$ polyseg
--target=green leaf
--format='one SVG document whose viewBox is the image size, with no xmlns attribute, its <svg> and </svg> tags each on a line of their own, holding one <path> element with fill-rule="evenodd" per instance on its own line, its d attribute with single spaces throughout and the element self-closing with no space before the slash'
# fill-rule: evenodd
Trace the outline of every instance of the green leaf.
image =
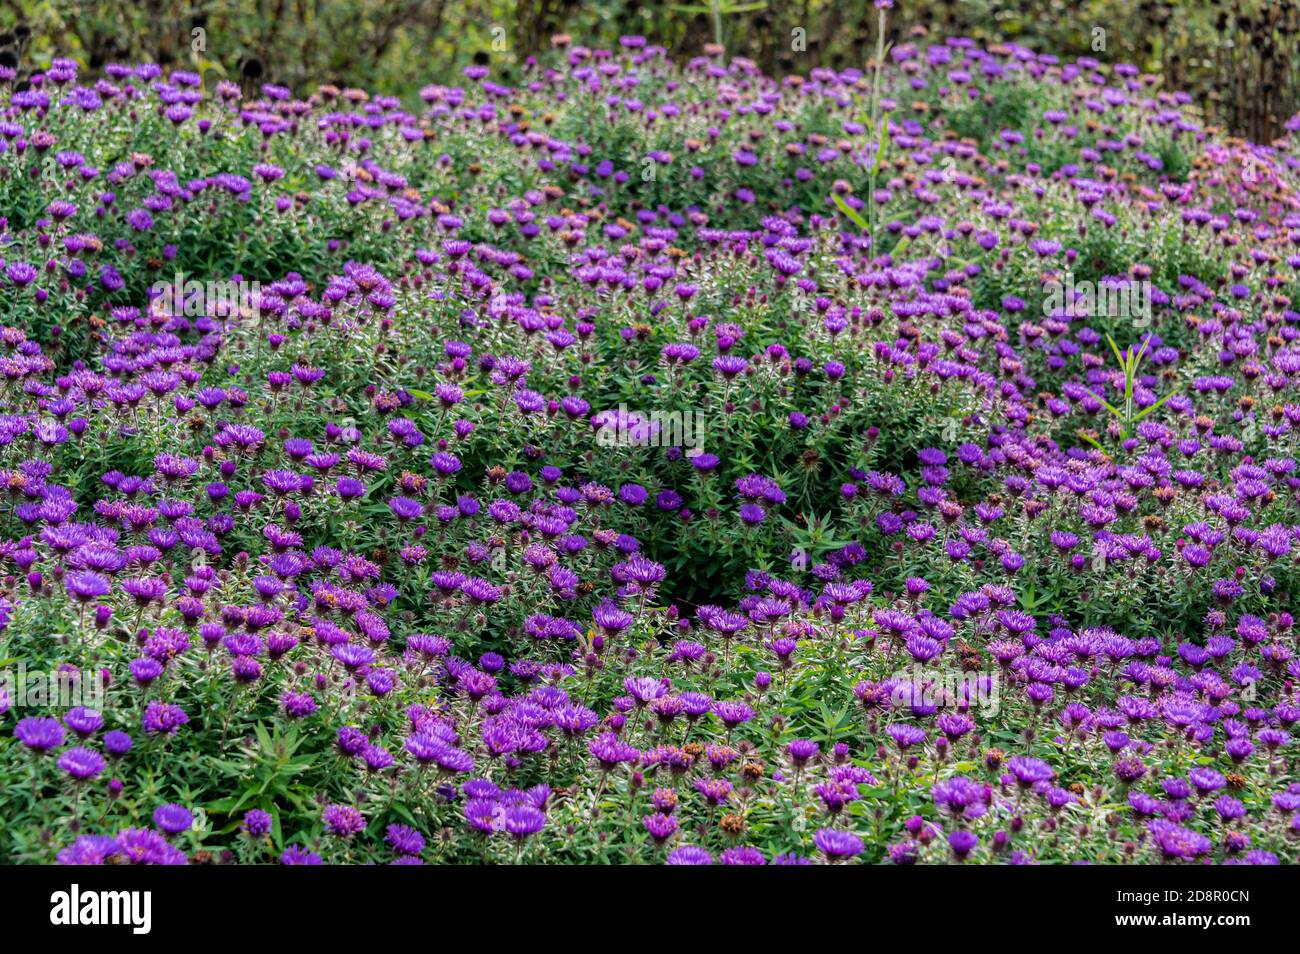
<svg viewBox="0 0 1300 954">
<path fill-rule="evenodd" d="M 872 171 L 873 176 L 879 173 L 883 160 L 888 140 L 888 135 L 887 135 L 890 112 L 885 112 L 875 133 L 878 135 L 878 145 Z"/>
<path fill-rule="evenodd" d="M 1172 392 L 1148 407 L 1144 409 L 1134 417 L 1134 423 L 1140 421 L 1146 416 L 1160 407 L 1168 400 L 1177 395 L 1177 392 Z"/>
<path fill-rule="evenodd" d="M 833 194 L 832 197 L 839 210 L 863 231 L 867 231 L 869 227 L 867 221 L 855 210 L 844 201 L 842 197 L 837 194 Z"/>
<path fill-rule="evenodd" d="M 1102 397 L 1091 390 L 1084 389 L 1092 396 L 1102 403 L 1105 408 L 1116 417 L 1122 419 L 1123 415 L 1120 411 Z"/>
<path fill-rule="evenodd" d="M 1117 361 L 1122 369 L 1126 368 L 1126 360 L 1116 343 L 1114 339 L 1111 335 L 1107 334 L 1106 338 L 1116 357 Z"/>
<path fill-rule="evenodd" d="M 1143 341 L 1142 346 L 1136 355 L 1134 362 L 1134 369 L 1136 370 L 1137 365 L 1142 359 L 1151 342 L 1151 338 L 1149 334 Z"/>
</svg>

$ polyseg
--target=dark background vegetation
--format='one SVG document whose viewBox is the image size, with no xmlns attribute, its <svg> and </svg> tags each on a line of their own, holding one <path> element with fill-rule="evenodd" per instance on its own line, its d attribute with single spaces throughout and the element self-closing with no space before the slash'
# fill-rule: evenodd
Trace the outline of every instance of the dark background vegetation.
<svg viewBox="0 0 1300 954">
<path fill-rule="evenodd" d="M 864 67 L 874 49 L 875 12 L 868 0 L 686 0 L 680 3 L 615 0 L 187 0 L 0 0 L 0 62 L 36 70 L 57 55 L 73 56 L 92 69 L 109 62 L 150 60 L 200 70 L 208 77 L 284 82 L 299 91 L 324 82 L 410 95 L 423 83 L 449 80 L 472 59 L 489 59 L 505 79 L 529 56 L 547 53 L 555 33 L 570 34 L 576 44 L 610 46 L 623 34 L 640 34 L 680 55 L 695 55 L 720 32 L 728 51 L 754 59 L 769 73 L 805 73 L 816 66 Z M 1008 39 L 1042 52 L 1129 62 L 1162 75 L 1168 87 L 1191 91 L 1212 121 L 1254 141 L 1269 141 L 1300 107 L 1300 0 L 1081 0 L 929 0 L 899 0 L 890 16 L 890 39 L 897 41 L 924 29 L 932 39 L 961 34 L 989 44 Z M 791 50 L 793 29 L 806 29 L 806 51 Z M 1094 28 L 1106 30 L 1106 51 L 1092 51 Z M 203 30 L 204 50 L 192 50 L 195 29 Z"/>
</svg>

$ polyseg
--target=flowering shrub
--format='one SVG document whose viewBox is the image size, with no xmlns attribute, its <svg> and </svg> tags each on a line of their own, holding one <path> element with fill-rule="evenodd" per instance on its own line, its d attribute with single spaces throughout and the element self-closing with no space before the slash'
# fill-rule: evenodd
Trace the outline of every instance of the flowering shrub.
<svg viewBox="0 0 1300 954">
<path fill-rule="evenodd" d="M 93 83 L 59 60 L 30 88 L 0 87 L 0 564 L 0 656 L 12 674 L 0 696 L 0 859 L 62 863 L 581 862 L 1295 861 L 1300 840 L 1294 594 L 1300 538 L 1299 407 L 1300 119 L 1271 147 L 1220 139 L 1199 125 L 1190 103 L 1134 69 L 961 42 L 894 48 L 879 79 L 848 70 L 774 81 L 743 61 L 704 57 L 679 66 L 632 36 L 617 51 L 563 49 L 514 89 L 471 67 L 463 87 L 427 87 L 418 110 L 357 90 L 203 89 L 196 74 L 111 66 Z M 1140 291 L 1137 310 L 1100 308 L 1103 292 Z"/>
</svg>

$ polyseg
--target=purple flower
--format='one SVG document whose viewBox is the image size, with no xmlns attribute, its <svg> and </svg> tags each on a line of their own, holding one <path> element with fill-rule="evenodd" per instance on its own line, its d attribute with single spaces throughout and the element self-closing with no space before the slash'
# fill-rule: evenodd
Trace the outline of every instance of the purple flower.
<svg viewBox="0 0 1300 954">
<path fill-rule="evenodd" d="M 48 717 L 27 717 L 18 722 L 14 731 L 15 737 L 28 749 L 38 753 L 42 753 L 62 745 L 65 738 L 64 728 L 56 719 Z"/>
<path fill-rule="evenodd" d="M 863 841 L 859 836 L 850 832 L 827 828 L 823 828 L 817 831 L 814 836 L 814 841 L 818 849 L 832 862 L 847 860 L 863 852 L 865 848 Z"/>
<path fill-rule="evenodd" d="M 1154 819 L 1148 825 L 1148 830 L 1154 843 L 1166 860 L 1190 860 L 1208 854 L 1212 846 L 1209 838 L 1162 819 Z"/>
<path fill-rule="evenodd" d="M 61 865 L 102 865 L 119 854 L 120 849 L 117 839 L 110 836 L 86 835 L 78 838 L 71 846 L 60 851 L 57 856 L 57 863 Z"/>
<path fill-rule="evenodd" d="M 319 855 L 297 845 L 291 845 L 284 850 L 279 859 L 280 865 L 322 865 L 323 861 Z"/>
<path fill-rule="evenodd" d="M 417 831 L 409 826 L 398 824 L 391 824 L 386 828 L 385 840 L 398 854 L 409 856 L 418 856 L 423 852 L 425 845 L 424 837 Z"/>
<path fill-rule="evenodd" d="M 59 768 L 76 781 L 84 782 L 100 774 L 105 769 L 105 761 L 99 753 L 87 748 L 79 747 L 66 750 L 60 755 L 57 763 Z"/>
<path fill-rule="evenodd" d="M 606 733 L 589 742 L 588 750 L 603 771 L 610 771 L 622 763 L 636 761 L 640 756 L 640 752 L 632 746 L 622 741 L 613 733 Z"/>
<path fill-rule="evenodd" d="M 797 739 L 788 744 L 787 751 L 793 764 L 797 767 L 803 767 L 818 756 L 820 748 L 816 741 Z"/>
<path fill-rule="evenodd" d="M 154 700 L 148 703 L 142 719 L 142 728 L 147 735 L 175 734 L 178 729 L 189 722 L 189 717 L 181 707 L 177 705 Z"/>
<path fill-rule="evenodd" d="M 101 574 L 88 571 L 83 571 L 68 574 L 65 579 L 65 588 L 75 601 L 84 604 L 109 594 L 112 588 L 108 579 Z"/>
<path fill-rule="evenodd" d="M 337 804 L 330 804 L 324 811 L 322 817 L 325 826 L 331 833 L 340 838 L 347 839 L 365 830 L 367 824 L 363 815 L 354 807 Z"/>
<path fill-rule="evenodd" d="M 119 833 L 117 840 L 118 849 L 130 864 L 157 865 L 183 865 L 188 862 L 184 853 L 168 843 L 162 835 L 150 829 L 128 828 Z"/>
<path fill-rule="evenodd" d="M 167 835 L 176 835 L 190 830 L 194 822 L 194 815 L 183 806 L 175 803 L 167 803 L 156 809 L 153 814 L 154 824 Z"/>
<path fill-rule="evenodd" d="M 661 844 L 669 839 L 678 831 L 679 823 L 676 816 L 662 813 L 654 813 L 643 818 L 643 826 L 647 832 L 657 844 Z"/>
<path fill-rule="evenodd" d="M 696 846 L 683 845 L 676 848 L 668 854 L 665 863 L 669 865 L 711 865 L 713 860 L 709 852 Z"/>
<path fill-rule="evenodd" d="M 260 838 L 266 835 L 271 831 L 273 820 L 269 813 L 261 809 L 249 809 L 245 814 L 243 820 L 243 829 L 250 837 Z"/>
<path fill-rule="evenodd" d="M 597 605 L 591 614 L 597 625 L 608 635 L 614 636 L 626 629 L 633 623 L 633 615 L 608 602 Z"/>
<path fill-rule="evenodd" d="M 518 840 L 522 840 L 541 831 L 546 824 L 546 816 L 534 806 L 521 804 L 506 807 L 503 818 L 503 827 L 507 833 Z"/>
<path fill-rule="evenodd" d="M 64 717 L 64 724 L 80 737 L 87 738 L 102 728 L 104 721 L 103 717 L 98 711 L 81 706 L 77 706 L 70 710 Z"/>
<path fill-rule="evenodd" d="M 1007 766 L 1020 787 L 1027 788 L 1041 782 L 1049 781 L 1055 774 L 1051 767 L 1041 760 L 1023 756 L 1015 756 L 1008 761 Z"/>
<path fill-rule="evenodd" d="M 287 692 L 281 696 L 281 703 L 286 715 L 291 718 L 301 718 L 311 714 L 317 710 L 317 705 L 314 699 L 307 693 Z"/>
<path fill-rule="evenodd" d="M 735 701 L 726 701 L 717 703 L 713 707 L 713 712 L 724 724 L 729 731 L 742 724 L 754 718 L 754 710 L 747 704 Z"/>
<path fill-rule="evenodd" d="M 964 830 L 959 830 L 951 833 L 948 838 L 949 845 L 955 857 L 959 860 L 964 860 L 977 846 L 980 839 L 972 832 Z"/>
</svg>

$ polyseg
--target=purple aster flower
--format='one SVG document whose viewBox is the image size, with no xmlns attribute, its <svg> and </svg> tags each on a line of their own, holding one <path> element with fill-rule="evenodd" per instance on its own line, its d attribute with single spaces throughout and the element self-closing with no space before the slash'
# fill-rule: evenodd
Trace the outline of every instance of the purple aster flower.
<svg viewBox="0 0 1300 954">
<path fill-rule="evenodd" d="M 177 705 L 154 700 L 148 703 L 142 719 L 142 727 L 144 732 L 149 735 L 168 734 L 175 734 L 178 729 L 189 722 L 189 717 L 181 707 Z"/>
<path fill-rule="evenodd" d="M 716 703 L 713 707 L 713 712 L 724 724 L 729 731 L 750 720 L 754 717 L 754 710 L 746 704 L 738 701 L 726 701 Z"/>
<path fill-rule="evenodd" d="M 694 846 L 684 845 L 676 848 L 668 854 L 665 863 L 669 865 L 709 865 L 713 863 L 712 856 L 705 849 Z"/>
<path fill-rule="evenodd" d="M 104 735 L 103 741 L 106 752 L 112 757 L 119 758 L 127 754 L 133 746 L 133 741 L 128 733 L 120 730 L 112 730 Z"/>
<path fill-rule="evenodd" d="M 57 763 L 58 767 L 76 781 L 83 782 L 93 778 L 101 773 L 105 767 L 105 761 L 100 754 L 90 749 L 82 747 L 78 747 L 67 750 L 60 755 Z"/>
<path fill-rule="evenodd" d="M 673 836 L 679 830 L 679 823 L 675 815 L 659 813 L 654 813 L 643 818 L 643 826 L 656 844 L 662 844 Z"/>
<path fill-rule="evenodd" d="M 323 861 L 319 855 L 303 847 L 296 845 L 289 845 L 281 855 L 279 861 L 281 865 L 322 865 Z"/>
<path fill-rule="evenodd" d="M 268 834 L 271 830 L 273 822 L 272 816 L 267 812 L 261 809 L 251 809 L 244 813 L 243 824 L 243 829 L 251 838 L 261 838 Z"/>
<path fill-rule="evenodd" d="M 108 836 L 86 835 L 80 837 L 70 846 L 60 851 L 57 856 L 57 863 L 61 865 L 76 865 L 80 866 L 103 865 L 119 853 L 120 849 L 116 838 Z"/>
<path fill-rule="evenodd" d="M 360 811 L 353 807 L 337 804 L 330 804 L 323 812 L 322 819 L 327 829 L 336 836 L 343 839 L 348 839 L 365 830 L 367 823 Z"/>
<path fill-rule="evenodd" d="M 950 834 L 948 838 L 949 845 L 955 857 L 959 860 L 965 860 L 970 853 L 977 847 L 979 840 L 974 833 L 964 830 L 958 830 Z"/>
<path fill-rule="evenodd" d="M 193 827 L 194 817 L 192 813 L 182 805 L 174 803 L 167 803 L 156 809 L 153 814 L 154 824 L 167 835 L 172 836 L 188 831 Z"/>
<path fill-rule="evenodd" d="M 828 861 L 832 863 L 849 859 L 863 852 L 865 848 L 863 841 L 859 836 L 850 832 L 827 828 L 823 828 L 817 831 L 814 836 L 814 841 L 818 849 L 822 851 Z"/>
<path fill-rule="evenodd" d="M 147 865 L 183 865 L 187 863 L 185 854 L 167 842 L 165 838 L 157 832 L 150 829 L 128 828 L 119 833 L 117 840 L 119 851 L 130 864 Z"/>
<path fill-rule="evenodd" d="M 1160 818 L 1148 823 L 1148 830 L 1154 843 L 1166 860 L 1190 860 L 1208 854 L 1212 846 L 1209 838 Z"/>
<path fill-rule="evenodd" d="M 510 805 L 505 809 L 502 822 L 505 831 L 514 838 L 522 840 L 541 831 L 546 823 L 546 817 L 544 813 L 532 805 L 522 804 Z"/>
<path fill-rule="evenodd" d="M 15 737 L 29 750 L 39 753 L 43 753 L 63 744 L 65 737 L 64 727 L 55 719 L 48 717 L 27 717 L 18 722 L 14 731 Z"/>
<path fill-rule="evenodd" d="M 82 706 L 77 706 L 69 711 L 64 717 L 64 725 L 82 738 L 87 738 L 102 728 L 104 721 L 102 714 L 95 710 Z"/>
<path fill-rule="evenodd" d="M 418 856 L 423 852 L 425 845 L 425 839 L 419 832 L 409 826 L 398 824 L 391 824 L 386 829 L 385 840 L 398 854 L 410 856 Z"/>
<path fill-rule="evenodd" d="M 1025 756 L 1015 756 L 1008 761 L 1007 766 L 1019 786 L 1023 788 L 1029 788 L 1038 783 L 1049 781 L 1055 774 L 1049 765 L 1041 760 Z"/>
</svg>

